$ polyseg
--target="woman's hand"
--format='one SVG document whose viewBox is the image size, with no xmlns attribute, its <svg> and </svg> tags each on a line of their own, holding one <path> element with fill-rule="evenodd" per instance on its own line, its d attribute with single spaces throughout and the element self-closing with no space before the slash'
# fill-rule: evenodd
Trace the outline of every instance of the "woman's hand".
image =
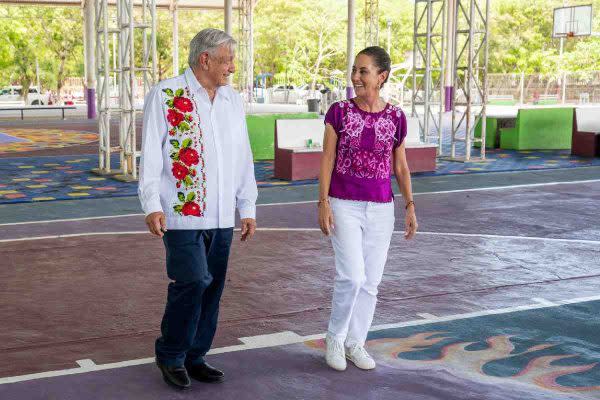
<svg viewBox="0 0 600 400">
<path fill-rule="evenodd" d="M 325 235 L 329 236 L 334 228 L 333 214 L 328 199 L 323 201 L 319 202 L 318 209 L 318 214 L 320 229 Z"/>
<path fill-rule="evenodd" d="M 415 211 L 414 204 L 410 204 L 407 209 L 405 216 L 405 232 L 404 236 L 407 241 L 413 238 L 417 231 L 418 227 Z"/>
</svg>

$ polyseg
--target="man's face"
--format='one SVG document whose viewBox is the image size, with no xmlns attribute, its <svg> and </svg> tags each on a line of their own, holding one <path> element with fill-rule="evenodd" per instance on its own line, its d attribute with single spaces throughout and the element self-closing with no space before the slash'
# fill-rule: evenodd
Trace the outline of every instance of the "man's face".
<svg viewBox="0 0 600 400">
<path fill-rule="evenodd" d="M 208 54 L 207 64 L 208 68 L 206 72 L 210 80 L 217 86 L 227 85 L 229 76 L 235 72 L 234 53 L 228 46 L 223 45 L 218 48 L 213 55 Z"/>
</svg>

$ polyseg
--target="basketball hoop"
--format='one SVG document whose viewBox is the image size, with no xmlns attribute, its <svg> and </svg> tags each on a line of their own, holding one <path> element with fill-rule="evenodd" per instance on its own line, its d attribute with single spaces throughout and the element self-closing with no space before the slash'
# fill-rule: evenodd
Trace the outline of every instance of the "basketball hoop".
<svg viewBox="0 0 600 400">
<path fill-rule="evenodd" d="M 590 36 L 592 27 L 592 5 L 581 5 L 577 6 L 568 6 L 556 8 L 554 9 L 552 38 L 569 38 Z"/>
</svg>

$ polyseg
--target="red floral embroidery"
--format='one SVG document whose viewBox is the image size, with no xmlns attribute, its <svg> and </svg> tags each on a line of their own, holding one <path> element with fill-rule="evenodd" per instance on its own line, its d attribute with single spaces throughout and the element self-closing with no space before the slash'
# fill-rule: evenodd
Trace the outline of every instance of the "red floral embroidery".
<svg viewBox="0 0 600 400">
<path fill-rule="evenodd" d="M 178 109 L 179 111 L 184 112 L 184 113 L 193 111 L 193 105 L 190 99 L 183 97 L 174 97 L 173 102 L 174 107 Z"/>
<path fill-rule="evenodd" d="M 178 162 L 172 164 L 172 172 L 174 177 L 179 180 L 184 180 L 186 176 L 187 176 L 189 172 L 188 168 L 184 165 Z"/>
<path fill-rule="evenodd" d="M 203 134 L 199 124 L 199 117 L 197 111 L 193 114 L 194 106 L 189 88 L 180 88 L 174 91 L 170 89 L 162 89 L 167 97 L 166 103 L 167 107 L 167 120 L 170 124 L 168 133 L 171 146 L 170 157 L 172 161 L 171 172 L 176 181 L 177 195 L 177 201 L 173 206 L 173 210 L 180 215 L 187 216 L 202 217 L 206 208 L 206 175 L 204 171 L 204 151 Z"/>
<path fill-rule="evenodd" d="M 193 202 L 186 202 L 182 207 L 182 214 L 185 216 L 195 216 L 197 217 L 201 216 L 200 206 L 197 203 Z"/>
<path fill-rule="evenodd" d="M 179 152 L 179 158 L 184 164 L 188 166 L 197 165 L 199 161 L 199 155 L 197 151 L 191 148 L 182 148 Z"/>
<path fill-rule="evenodd" d="M 183 114 L 175 110 L 169 108 L 168 112 L 167 119 L 172 126 L 177 127 L 184 119 L 185 118 Z"/>
</svg>

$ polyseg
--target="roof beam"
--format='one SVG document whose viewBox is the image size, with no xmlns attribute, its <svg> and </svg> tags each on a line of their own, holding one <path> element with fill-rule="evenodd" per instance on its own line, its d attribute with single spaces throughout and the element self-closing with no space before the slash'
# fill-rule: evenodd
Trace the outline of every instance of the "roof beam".
<svg viewBox="0 0 600 400">
<path fill-rule="evenodd" d="M 24 6 L 55 6 L 78 7 L 83 7 L 85 3 L 85 0 L 0 0 L 0 4 Z M 179 9 L 212 10 L 220 10 L 224 9 L 224 2 L 222 1 L 209 0 L 205 1 L 199 0 L 178 0 L 176 2 Z M 167 9 L 171 9 L 173 1 L 169 0 L 157 0 L 157 8 Z M 239 9 L 239 2 L 234 0 L 233 5 L 233 9 Z M 117 0 L 109 0 L 109 5 L 115 6 Z M 135 6 L 141 6 L 141 1 L 135 1 Z"/>
</svg>

